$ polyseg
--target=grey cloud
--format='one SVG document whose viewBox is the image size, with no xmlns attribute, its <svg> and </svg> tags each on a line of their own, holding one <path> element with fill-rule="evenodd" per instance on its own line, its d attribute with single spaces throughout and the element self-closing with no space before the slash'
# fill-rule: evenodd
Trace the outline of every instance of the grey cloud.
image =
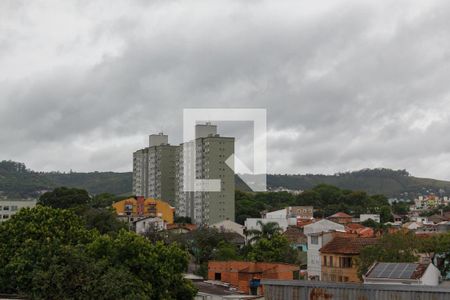
<svg viewBox="0 0 450 300">
<path fill-rule="evenodd" d="M 245 3 L 236 1 L 213 4 L 209 2 L 152 1 L 139 7 L 127 7 L 128 15 L 112 5 L 109 18 L 95 24 L 87 37 L 78 31 L 71 34 L 90 41 L 91 48 L 105 40 L 117 40 L 117 49 L 106 49 L 103 58 L 93 65 L 66 64 L 20 78 L 1 82 L 0 136 L 6 145 L 0 151 L 3 158 L 19 159 L 38 169 L 111 170 L 129 170 L 131 166 L 130 153 L 137 148 L 145 146 L 147 133 L 165 130 L 174 144 L 182 141 L 182 109 L 192 107 L 250 107 L 267 108 L 269 129 L 274 132 L 269 141 L 269 171 L 279 173 L 315 172 L 326 173 L 368 167 L 406 168 L 418 175 L 450 179 L 445 167 L 430 168 L 436 157 L 450 155 L 450 146 L 444 134 L 449 131 L 449 87 L 449 4 L 443 0 L 422 6 L 420 1 L 404 1 L 400 5 L 385 1 L 369 4 L 351 0 L 306 14 L 304 5 L 291 1 L 290 6 L 271 1 Z M 411 128 L 415 113 L 422 110 L 430 114 L 417 115 L 417 119 L 431 117 L 434 111 L 444 116 L 424 129 Z M 248 129 L 233 128 L 225 130 L 248 140 Z M 14 37 L 10 35 L 1 44 L 14 45 Z M 79 7 L 81 14 L 93 8 L 87 4 Z M 70 52 L 70 46 L 54 44 L 64 50 Z M 283 132 L 296 133 L 295 137 L 285 136 Z"/>
</svg>

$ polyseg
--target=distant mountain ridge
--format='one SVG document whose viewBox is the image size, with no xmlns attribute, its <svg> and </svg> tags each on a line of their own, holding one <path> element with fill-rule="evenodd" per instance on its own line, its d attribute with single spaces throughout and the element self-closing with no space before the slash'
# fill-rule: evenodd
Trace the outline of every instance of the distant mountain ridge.
<svg viewBox="0 0 450 300">
<path fill-rule="evenodd" d="M 293 190 L 307 190 L 321 183 L 334 185 L 342 189 L 359 190 L 365 191 L 370 194 L 383 194 L 389 197 L 406 197 L 410 198 L 420 194 L 432 193 L 449 195 L 450 191 L 450 181 L 412 177 L 406 170 L 376 169 L 365 169 L 359 171 L 340 173 L 333 175 L 316 175 L 312 174 L 300 175 L 290 175 L 272 174 L 267 176 L 268 189 L 280 187 Z M 109 193 L 120 195 L 130 195 L 132 184 L 132 172 L 119 173 L 115 172 L 72 172 L 68 173 L 54 172 L 37 172 L 27 169 L 25 164 L 11 161 L 1 161 L 0 166 L 0 190 L 2 195 L 11 198 L 21 198 L 36 197 L 43 191 L 52 189 L 59 186 L 76 187 L 88 190 L 90 194 Z M 236 190 L 248 191 L 249 189 L 240 178 L 236 175 Z"/>
<path fill-rule="evenodd" d="M 358 171 L 349 172 L 332 175 L 315 175 L 311 174 L 301 175 L 268 175 L 267 180 L 269 187 L 282 187 L 294 190 L 305 190 L 310 189 L 317 185 L 322 183 L 336 186 L 342 189 L 357 190 L 365 191 L 369 194 L 382 194 L 389 197 L 406 198 L 411 198 L 421 194 L 429 194 L 429 193 L 450 195 L 450 181 L 438 180 L 411 176 L 406 170 L 395 170 L 380 168 L 378 169 L 365 169 Z"/>
</svg>

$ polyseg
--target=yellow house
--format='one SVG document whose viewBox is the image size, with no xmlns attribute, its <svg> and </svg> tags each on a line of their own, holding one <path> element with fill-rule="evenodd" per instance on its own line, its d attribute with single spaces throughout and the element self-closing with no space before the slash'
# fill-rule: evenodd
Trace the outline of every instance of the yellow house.
<svg viewBox="0 0 450 300">
<path fill-rule="evenodd" d="M 320 249 L 320 253 L 322 265 L 321 267 L 322 279 L 324 281 L 339 282 L 361 282 L 360 277 L 359 279 L 357 265 L 355 261 L 359 256 L 361 249 L 367 246 L 373 245 L 378 242 L 378 238 L 371 238 L 348 235 L 336 235 L 333 239 Z"/>
<path fill-rule="evenodd" d="M 167 203 L 163 201 L 152 198 L 137 197 L 135 198 L 130 198 L 126 199 L 116 202 L 112 205 L 119 217 L 124 217 L 129 218 L 130 221 L 135 221 L 147 217 L 158 217 L 164 220 L 168 224 L 173 224 L 174 220 L 174 208 Z"/>
</svg>

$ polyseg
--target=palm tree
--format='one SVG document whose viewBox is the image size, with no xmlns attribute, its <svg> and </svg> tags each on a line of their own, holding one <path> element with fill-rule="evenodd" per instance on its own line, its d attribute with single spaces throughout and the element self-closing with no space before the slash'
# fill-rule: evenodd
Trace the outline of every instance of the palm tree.
<svg viewBox="0 0 450 300">
<path fill-rule="evenodd" d="M 249 242 L 250 243 L 255 242 L 263 238 L 270 239 L 275 235 L 278 234 L 282 233 L 282 229 L 277 222 L 271 222 L 263 223 L 260 219 L 257 223 L 258 226 L 259 225 L 260 229 L 254 229 L 246 231 L 246 235 L 252 237 L 248 240 Z"/>
</svg>

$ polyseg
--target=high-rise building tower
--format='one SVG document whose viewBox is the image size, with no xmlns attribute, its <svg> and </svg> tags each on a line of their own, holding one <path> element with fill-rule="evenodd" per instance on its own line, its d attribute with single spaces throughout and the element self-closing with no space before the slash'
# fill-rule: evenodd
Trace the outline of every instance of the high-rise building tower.
<svg viewBox="0 0 450 300">
<path fill-rule="evenodd" d="M 183 143 L 179 146 L 169 146 L 167 134 L 150 135 L 148 148 L 136 151 L 133 155 L 133 191 L 138 196 L 151 197 L 167 201 L 176 208 L 175 213 L 179 216 L 190 217 L 195 224 L 213 224 L 227 219 L 234 220 L 235 208 L 235 188 L 234 171 L 226 164 L 226 160 L 234 154 L 234 137 L 222 137 L 217 134 L 217 126 L 208 123 L 197 125 L 195 129 L 196 139 Z M 194 179 L 210 179 L 220 181 L 220 190 L 213 192 L 194 191 Z"/>
<path fill-rule="evenodd" d="M 176 150 L 179 146 L 173 146 L 168 144 L 168 136 L 162 133 L 149 136 L 149 147 L 136 151 L 133 155 L 133 193 L 137 196 L 151 197 L 162 200 L 174 205 L 175 197 L 175 176 Z"/>
<path fill-rule="evenodd" d="M 182 216 L 189 216 L 196 224 L 213 224 L 227 219 L 234 220 L 235 208 L 235 189 L 234 172 L 225 162 L 228 158 L 234 154 L 234 138 L 230 137 L 222 137 L 217 134 L 217 126 L 208 123 L 195 126 L 196 137 L 195 141 L 187 142 L 181 145 L 178 151 L 177 173 L 176 206 L 177 213 Z M 221 190 L 216 192 L 204 192 L 200 191 L 190 192 L 185 192 L 183 187 L 188 186 L 193 187 L 193 178 L 183 176 L 186 174 L 195 174 L 195 179 L 213 179 L 220 180 Z M 195 150 L 195 164 L 184 163 L 186 159 L 193 159 L 192 155 Z M 190 168 L 194 166 L 195 170 L 185 170 L 186 167 Z"/>
<path fill-rule="evenodd" d="M 147 195 L 156 199 L 161 199 L 173 205 L 175 204 L 175 185 L 176 187 L 175 178 L 176 154 L 177 146 L 168 145 L 168 136 L 161 133 L 157 135 L 150 135 L 148 153 L 148 180 Z"/>
<path fill-rule="evenodd" d="M 147 191 L 148 183 L 148 148 L 137 150 L 137 151 L 133 153 L 133 194 L 137 196 L 141 196 L 148 197 Z"/>
</svg>

